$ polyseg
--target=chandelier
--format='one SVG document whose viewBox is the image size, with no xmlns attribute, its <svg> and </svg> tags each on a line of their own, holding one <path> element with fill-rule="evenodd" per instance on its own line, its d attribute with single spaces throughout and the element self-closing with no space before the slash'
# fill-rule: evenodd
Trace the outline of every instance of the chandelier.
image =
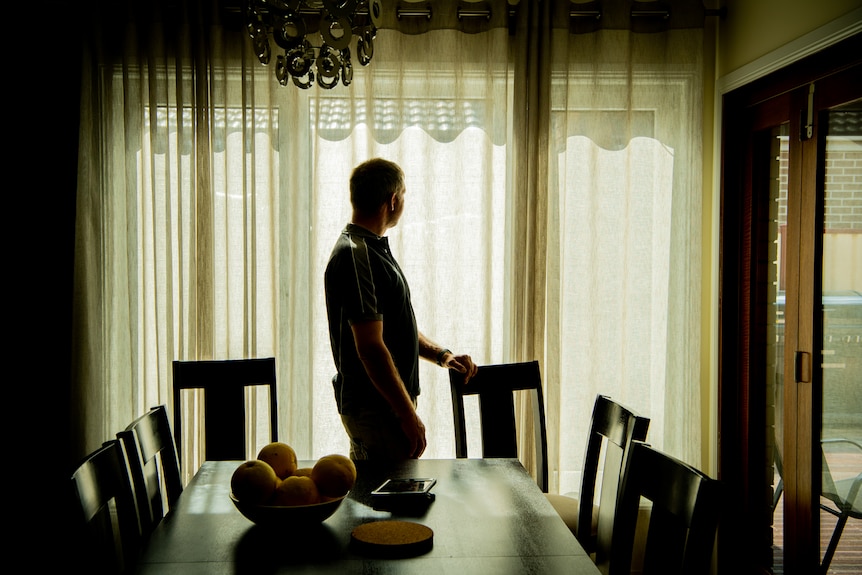
<svg viewBox="0 0 862 575">
<path fill-rule="evenodd" d="M 363 67 L 371 61 L 374 51 L 373 42 L 382 17 L 382 0 L 245 0 L 245 22 L 256 54 L 262 65 L 270 64 L 272 53 L 271 38 L 278 51 L 275 64 L 275 75 L 281 85 L 287 85 L 290 80 L 297 86 L 304 89 L 310 88 L 314 82 L 326 89 L 334 88 L 340 80 L 346 87 L 352 82 L 353 74 L 350 46 L 352 39 L 356 36 L 356 57 Z"/>
</svg>

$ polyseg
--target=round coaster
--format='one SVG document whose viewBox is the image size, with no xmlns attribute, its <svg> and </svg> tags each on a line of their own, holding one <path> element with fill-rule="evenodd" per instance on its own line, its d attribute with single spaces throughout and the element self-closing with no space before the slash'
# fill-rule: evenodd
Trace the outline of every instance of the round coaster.
<svg viewBox="0 0 862 575">
<path fill-rule="evenodd" d="M 433 531 L 427 526 L 411 522 L 392 520 L 386 520 L 363 524 L 354 529 L 351 535 L 351 544 L 356 552 L 363 554 L 385 557 L 410 557 L 427 553 L 433 546 Z"/>
</svg>

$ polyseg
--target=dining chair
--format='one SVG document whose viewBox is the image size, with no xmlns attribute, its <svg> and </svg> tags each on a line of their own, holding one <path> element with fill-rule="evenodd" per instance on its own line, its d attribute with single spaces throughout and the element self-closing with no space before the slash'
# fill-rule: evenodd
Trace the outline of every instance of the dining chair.
<svg viewBox="0 0 862 575">
<path fill-rule="evenodd" d="M 773 489 L 773 498 L 771 506 L 771 509 L 774 514 L 776 508 L 783 493 L 783 463 L 780 450 L 780 446 L 776 444 L 773 449 L 773 467 L 778 476 L 778 480 Z"/>
<path fill-rule="evenodd" d="M 821 441 L 821 449 L 822 461 L 821 465 L 822 479 L 821 499 L 820 508 L 836 517 L 837 521 L 824 554 L 821 564 L 821 574 L 827 573 L 838 544 L 848 519 L 862 519 L 862 494 L 859 489 L 862 485 L 862 472 L 858 472 L 855 476 L 835 480 L 828 464 L 826 455 L 829 450 L 836 446 L 850 447 L 855 451 L 862 453 L 862 445 L 853 440 L 841 438 L 826 438 Z M 834 505 L 826 503 L 824 499 Z"/>
<path fill-rule="evenodd" d="M 599 519 L 595 563 L 604 575 L 630 574 L 641 499 L 646 499 L 651 505 L 643 555 L 642 575 L 709 575 L 721 507 L 722 490 L 720 482 L 709 477 L 695 468 L 640 441 L 633 441 L 627 461 L 613 524 L 608 526 Z"/>
<path fill-rule="evenodd" d="M 549 501 L 587 552 L 594 553 L 596 545 L 596 534 L 599 517 L 602 516 L 606 524 L 612 524 L 618 497 L 620 484 L 630 448 L 633 440 L 645 441 L 651 419 L 639 415 L 630 409 L 606 396 L 598 394 L 594 403 L 586 446 L 580 489 L 578 494 L 547 494 Z M 604 447 L 604 456 L 598 501 L 596 495 L 599 467 Z"/>
<path fill-rule="evenodd" d="M 856 476 L 835 480 L 828 463 L 826 455 L 834 446 L 851 447 L 853 451 L 862 452 L 862 444 L 855 441 L 843 438 L 823 438 L 821 442 L 821 499 L 819 505 L 821 509 L 835 516 L 837 520 L 824 553 L 820 568 L 822 575 L 827 573 L 848 519 L 862 519 L 862 472 L 857 472 Z M 774 463 L 779 476 L 774 492 L 772 506 L 773 514 L 783 493 L 783 472 L 782 461 L 777 445 L 774 452 Z"/>
<path fill-rule="evenodd" d="M 125 573 L 131 571 L 141 544 L 141 535 L 131 482 L 129 468 L 118 440 L 109 440 L 85 458 L 71 475 L 71 487 L 70 548 L 74 556 L 73 565 L 89 573 Z"/>
<path fill-rule="evenodd" d="M 181 401 L 183 390 L 202 389 L 204 396 L 204 452 L 206 460 L 243 460 L 247 458 L 246 441 L 246 407 L 245 394 L 246 388 L 256 386 L 267 386 L 269 394 L 270 437 L 273 442 L 278 441 L 276 377 L 276 367 L 275 358 L 256 358 L 248 359 L 188 361 L 173 361 L 174 434 L 178 452 L 182 455 L 182 416 L 184 409 Z"/>
<path fill-rule="evenodd" d="M 145 414 L 138 418 L 117 434 L 128 458 L 134 492 L 140 518 L 141 530 L 146 538 L 175 505 L 183 489 L 178 459 L 165 406 L 161 405 L 151 409 Z"/>
<path fill-rule="evenodd" d="M 468 458 L 468 448 L 464 397 L 474 395 L 478 397 L 481 433 L 482 458 L 518 458 L 518 451 L 515 412 L 515 392 L 523 390 L 528 391 L 532 408 L 532 415 L 536 480 L 543 492 L 548 493 L 547 443 L 542 383 L 538 361 L 479 366 L 476 374 L 465 385 L 463 374 L 449 369 L 454 421 L 456 458 Z"/>
</svg>

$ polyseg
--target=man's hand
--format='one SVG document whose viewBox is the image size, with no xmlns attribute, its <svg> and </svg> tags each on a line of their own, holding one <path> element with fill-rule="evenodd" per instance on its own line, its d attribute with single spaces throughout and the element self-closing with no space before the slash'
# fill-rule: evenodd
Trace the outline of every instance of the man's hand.
<svg viewBox="0 0 862 575">
<path fill-rule="evenodd" d="M 444 361 L 443 366 L 448 369 L 452 369 L 460 373 L 464 374 L 464 382 L 465 384 L 478 372 L 478 366 L 476 366 L 469 355 L 461 355 L 447 354 Z"/>
<path fill-rule="evenodd" d="M 427 445 L 425 425 L 414 410 L 411 417 L 410 415 L 400 417 L 401 428 L 404 432 L 409 444 L 409 458 L 419 458 L 424 452 Z"/>
<path fill-rule="evenodd" d="M 383 321 L 368 321 L 352 324 L 352 328 L 358 354 L 374 386 L 387 401 L 398 418 L 409 445 L 409 453 L 404 457 L 417 458 L 424 452 L 427 445 L 425 427 L 415 410 L 414 401 L 409 395 L 399 374 L 390 353 L 383 340 Z"/>
</svg>

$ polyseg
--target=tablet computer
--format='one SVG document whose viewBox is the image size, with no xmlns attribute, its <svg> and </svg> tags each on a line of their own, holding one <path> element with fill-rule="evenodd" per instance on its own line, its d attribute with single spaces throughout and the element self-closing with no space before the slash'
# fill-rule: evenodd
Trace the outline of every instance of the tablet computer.
<svg viewBox="0 0 862 575">
<path fill-rule="evenodd" d="M 429 495 L 431 489 L 436 483 L 436 478 L 390 478 L 377 488 L 371 492 L 372 497 L 414 497 L 418 496 L 425 497 Z"/>
</svg>

